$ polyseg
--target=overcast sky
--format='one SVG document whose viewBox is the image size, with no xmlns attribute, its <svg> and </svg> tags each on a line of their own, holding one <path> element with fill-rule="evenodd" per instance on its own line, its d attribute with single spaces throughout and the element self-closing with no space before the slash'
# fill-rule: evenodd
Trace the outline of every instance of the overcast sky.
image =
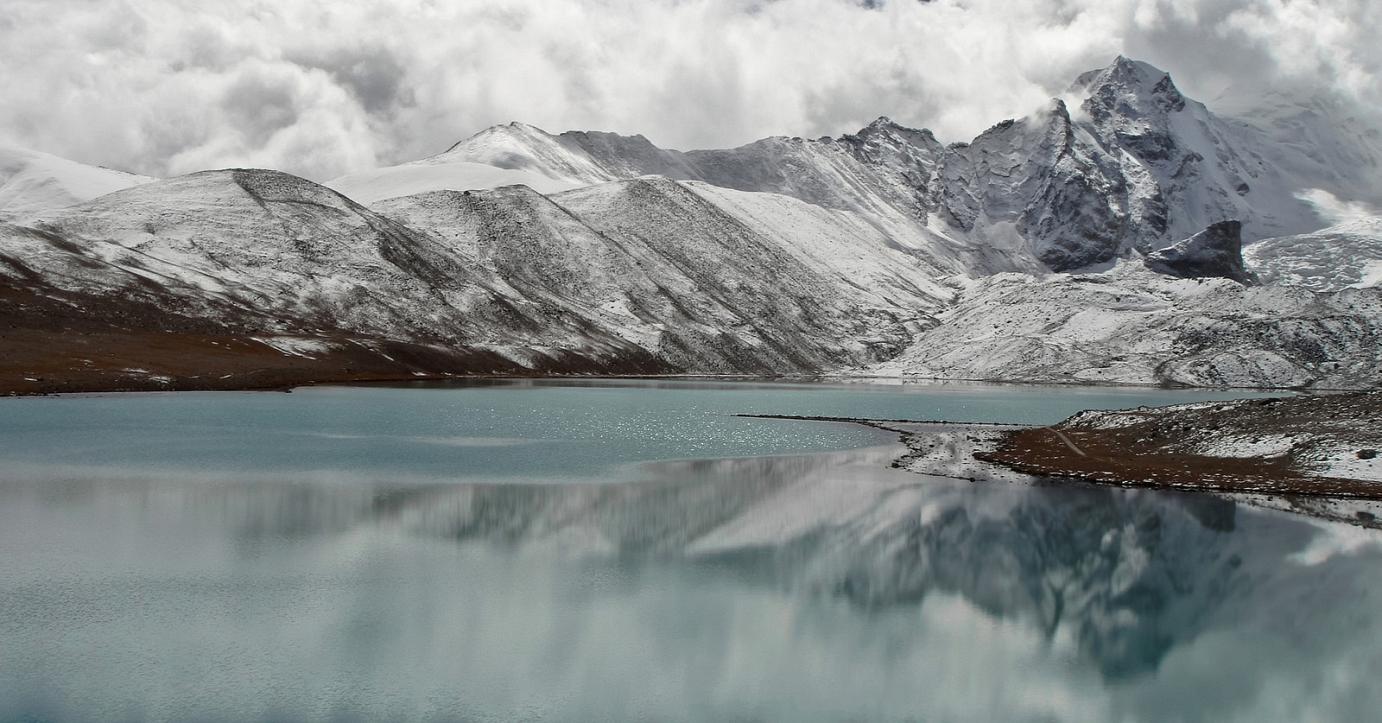
<svg viewBox="0 0 1382 723">
<path fill-rule="evenodd" d="M 155 176 L 244 164 L 278 168 L 321 180 L 358 169 L 428 156 L 490 124 L 520 119 L 554 132 L 574 128 L 637 132 L 668 148 L 721 147 L 775 134 L 815 136 L 853 131 L 879 115 L 936 131 L 943 141 L 966 140 L 998 120 L 1025 113 L 1061 90 L 1079 73 L 1123 53 L 1169 70 L 1186 92 L 1210 103 L 1223 92 L 1249 96 L 1265 86 L 1331 92 L 1374 114 L 1382 105 L 1382 3 L 1378 0 L 794 0 L 95 0 L 0 0 L 0 141 Z"/>
</svg>

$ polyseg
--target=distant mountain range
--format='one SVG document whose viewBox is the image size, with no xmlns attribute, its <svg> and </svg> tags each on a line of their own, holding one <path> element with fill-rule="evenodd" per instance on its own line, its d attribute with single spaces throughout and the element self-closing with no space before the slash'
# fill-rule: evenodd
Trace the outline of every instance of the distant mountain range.
<svg viewBox="0 0 1382 723">
<path fill-rule="evenodd" d="M 659 148 L 642 137 L 577 131 L 555 135 L 518 123 L 489 128 L 432 158 L 316 183 L 275 171 L 226 169 L 155 181 L 31 152 L 0 151 L 0 345 L 0 387 L 14 390 L 260 386 L 314 380 L 405 377 L 471 372 L 708 373 L 897 373 L 950 378 L 1292 386 L 1369 386 L 1382 368 L 1382 223 L 1364 215 L 1335 226 L 1320 197 L 1376 206 L 1382 139 L 1322 106 L 1272 99 L 1274 112 L 1224 119 L 1180 92 L 1166 73 L 1121 56 L 1109 67 L 1080 75 L 1067 95 L 1030 116 L 997 124 L 967 144 L 941 145 L 929 131 L 904 128 L 884 118 L 841 138 L 768 138 L 736 149 L 681 152 Z"/>
</svg>

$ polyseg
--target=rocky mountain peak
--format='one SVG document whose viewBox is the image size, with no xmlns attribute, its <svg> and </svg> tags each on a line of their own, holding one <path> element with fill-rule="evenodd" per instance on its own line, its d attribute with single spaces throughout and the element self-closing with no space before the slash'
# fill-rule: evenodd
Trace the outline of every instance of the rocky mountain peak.
<svg viewBox="0 0 1382 723">
<path fill-rule="evenodd" d="M 1185 109 L 1186 100 L 1174 83 L 1169 74 L 1145 62 L 1132 60 L 1120 55 L 1112 64 L 1105 68 L 1087 72 L 1078 77 L 1073 88 L 1087 97 L 1081 107 L 1097 121 L 1109 115 L 1137 118 L 1163 115 Z"/>
<path fill-rule="evenodd" d="M 841 140 L 867 143 L 874 142 L 884 139 L 894 139 L 915 146 L 938 152 L 942 147 L 930 129 L 916 129 L 901 125 L 886 116 L 881 116 L 854 134 L 844 136 Z"/>
<path fill-rule="evenodd" d="M 885 134 L 900 131 L 912 130 L 900 125 L 887 116 L 880 116 L 860 130 L 856 135 L 862 136 L 878 134 Z"/>
</svg>

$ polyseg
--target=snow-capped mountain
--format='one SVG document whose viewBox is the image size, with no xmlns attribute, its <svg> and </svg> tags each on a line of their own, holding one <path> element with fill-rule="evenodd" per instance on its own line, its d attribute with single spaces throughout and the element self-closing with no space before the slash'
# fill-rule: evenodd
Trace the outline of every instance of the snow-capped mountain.
<svg viewBox="0 0 1382 723">
<path fill-rule="evenodd" d="M 116 305 L 134 301 L 213 322 L 244 334 L 287 335 L 298 339 L 297 346 L 324 352 L 360 341 L 389 340 L 426 344 L 454 352 L 496 355 L 516 368 L 541 367 L 569 352 L 593 367 L 645 353 L 561 307 L 512 298 L 491 286 L 494 279 L 438 240 L 371 211 L 320 185 L 274 171 L 236 170 L 197 173 L 122 191 L 46 217 L 34 232 L 11 226 L 4 235 L 9 267 L 2 272 L 18 281 L 37 280 L 58 291 L 110 297 Z"/>
<path fill-rule="evenodd" d="M 208 171 L 128 189 L 46 216 L 36 228 L 0 227 L 0 274 L 10 285 L 47 298 L 56 294 L 108 300 L 108 311 L 137 317 L 155 310 L 204 320 L 238 339 L 258 339 L 302 357 L 328 358 L 355 347 L 379 350 L 383 342 L 403 342 L 433 349 L 438 359 L 399 364 L 411 372 L 532 369 L 602 371 L 802 372 L 879 362 L 904 348 L 954 292 L 933 280 L 948 273 L 895 246 L 868 225 L 791 199 L 648 178 L 593 186 L 548 198 L 522 186 L 472 193 L 434 192 L 382 202 L 372 211 L 318 184 L 270 170 Z"/>
<path fill-rule="evenodd" d="M 1327 224 L 1301 195 L 1315 186 L 1291 173 L 1295 167 L 1272 164 L 1267 148 L 1275 144 L 1256 127 L 1218 118 L 1202 104 L 1182 95 L 1167 74 L 1147 64 L 1121 57 L 1108 67 L 1082 75 L 1071 88 L 1080 105 L 1072 109 L 1061 99 L 1028 117 L 1000 122 L 970 142 L 943 146 L 929 131 L 908 129 L 882 118 L 855 134 L 815 140 L 774 136 L 735 149 L 683 151 L 661 149 L 643 137 L 587 132 L 552 134 L 518 122 L 490 128 L 427 161 L 380 171 L 391 178 L 407 175 L 407 188 L 467 190 L 445 181 L 428 179 L 426 169 L 449 164 L 478 164 L 543 178 L 542 184 L 588 184 L 647 175 L 702 182 L 738 190 L 788 195 L 821 207 L 855 212 L 892 231 L 903 225 L 942 237 L 965 253 L 971 273 L 1035 269 L 1068 270 L 1108 261 L 1132 247 L 1146 251 L 1189 237 L 1215 222 L 1238 219 L 1248 241 L 1315 230 Z M 375 198 L 388 192 L 358 187 L 355 177 L 330 183 Z"/>
<path fill-rule="evenodd" d="M 471 192 L 438 191 L 376 203 L 376 210 L 429 235 L 491 278 L 507 299 L 554 304 L 649 351 L 675 368 L 723 372 L 775 369 L 807 370 L 832 367 L 851 359 L 880 361 L 893 355 L 949 300 L 953 290 L 933 281 L 944 272 L 897 247 L 867 225 L 788 198 L 735 192 L 709 186 L 648 177 L 591 186 L 546 197 L 522 186 Z"/>
<path fill-rule="evenodd" d="M 884 118 L 839 139 L 767 138 L 738 148 L 683 152 L 658 148 L 644 137 L 577 131 L 555 135 L 518 123 L 492 127 L 427 160 L 337 178 L 326 187 L 272 170 L 211 171 L 156 182 L 37 155 L 10 154 L 0 210 L 17 225 L 0 225 L 0 312 L 30 336 L 0 372 L 37 380 L 43 358 L 79 352 L 53 346 L 50 326 L 77 318 L 104 341 L 164 328 L 214 335 L 216 348 L 253 349 L 256 370 L 274 353 L 295 365 L 292 378 L 370 368 L 375 375 L 492 371 L 794 373 L 849 370 L 958 378 L 1290 386 L 1375 384 L 1381 300 L 1377 285 L 1377 229 L 1367 220 L 1327 229 L 1319 194 L 1362 208 L 1369 202 L 1270 149 L 1273 126 L 1219 118 L 1150 65 L 1123 58 L 1080 77 L 1067 95 L 1028 117 L 1000 122 L 969 143 L 942 145 L 929 131 L 908 129 Z M 1330 153 L 1371 136 L 1347 130 L 1327 136 Z M 117 362 L 144 371 L 160 365 L 132 351 Z"/>
<path fill-rule="evenodd" d="M 152 181 L 151 178 L 79 163 L 45 153 L 0 145 L 0 220 L 20 219 L 44 212 L 69 206 L 109 193 Z"/>
</svg>

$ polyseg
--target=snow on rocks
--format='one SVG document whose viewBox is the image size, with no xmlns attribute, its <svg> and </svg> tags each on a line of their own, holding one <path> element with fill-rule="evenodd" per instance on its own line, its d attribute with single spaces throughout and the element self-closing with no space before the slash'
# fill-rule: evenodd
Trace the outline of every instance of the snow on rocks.
<svg viewBox="0 0 1382 723">
<path fill-rule="evenodd" d="M 1303 464 L 1308 473 L 1318 476 L 1367 480 L 1382 483 L 1382 460 L 1379 460 L 1377 448 L 1361 447 L 1357 444 L 1342 444 L 1334 443 L 1321 445 L 1310 453 L 1303 455 Z"/>
<path fill-rule="evenodd" d="M 286 355 L 308 358 L 315 358 L 329 353 L 336 345 L 328 340 L 285 336 L 276 337 L 250 337 L 250 338 L 273 348 Z"/>
</svg>

